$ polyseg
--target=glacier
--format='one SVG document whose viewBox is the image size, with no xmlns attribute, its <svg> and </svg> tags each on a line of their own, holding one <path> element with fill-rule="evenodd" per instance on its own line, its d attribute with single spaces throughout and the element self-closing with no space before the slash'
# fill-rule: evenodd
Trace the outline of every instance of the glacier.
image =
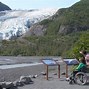
<svg viewBox="0 0 89 89">
<path fill-rule="evenodd" d="M 5 40 L 3 39 L 8 40 L 13 36 L 19 37 L 20 36 L 27 32 L 28 30 L 32 25 L 41 21 L 48 18 L 56 13 L 58 9 L 51 8 L 47 8 L 45 9 L 41 9 L 27 10 L 16 10 L 4 11 L 0 12 L 0 40 Z"/>
</svg>

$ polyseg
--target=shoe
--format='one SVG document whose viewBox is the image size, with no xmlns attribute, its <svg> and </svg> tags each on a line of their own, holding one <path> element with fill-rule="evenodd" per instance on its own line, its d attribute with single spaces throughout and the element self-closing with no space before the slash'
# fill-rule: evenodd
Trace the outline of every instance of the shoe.
<svg viewBox="0 0 89 89">
<path fill-rule="evenodd" d="M 66 81 L 69 81 L 70 80 L 69 76 L 67 79 L 66 77 Z"/>
</svg>

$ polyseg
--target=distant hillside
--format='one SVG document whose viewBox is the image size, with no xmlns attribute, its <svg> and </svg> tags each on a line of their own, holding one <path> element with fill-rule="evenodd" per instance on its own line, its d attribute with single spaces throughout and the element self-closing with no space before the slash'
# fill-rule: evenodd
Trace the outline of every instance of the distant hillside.
<svg viewBox="0 0 89 89">
<path fill-rule="evenodd" d="M 1 2 L 0 3 L 0 11 L 11 10 L 11 8 L 10 7 L 6 5 Z"/>
<path fill-rule="evenodd" d="M 0 55 L 13 55 L 18 56 L 16 55 L 29 56 L 60 56 L 69 58 L 70 57 L 74 57 L 73 53 L 74 54 L 78 54 L 80 50 L 84 50 L 84 49 L 88 51 L 89 53 L 89 0 L 82 0 L 69 7 L 70 8 L 65 8 L 59 9 L 57 13 L 48 19 L 46 19 L 42 21 L 41 22 L 36 24 L 29 29 L 29 32 L 26 33 L 26 36 L 23 36 L 18 39 L 8 41 L 4 40 L 1 42 L 0 43 Z"/>
<path fill-rule="evenodd" d="M 70 7 L 69 8 L 65 8 L 59 9 L 57 13 L 51 18 L 51 22 L 50 19 L 45 20 L 41 22 L 41 25 L 45 25 L 46 27 L 46 35 L 61 34 L 65 34 L 63 35 L 68 34 L 69 34 L 73 32 L 77 32 L 82 31 L 89 30 L 89 0 L 82 0 L 76 3 Z"/>
</svg>

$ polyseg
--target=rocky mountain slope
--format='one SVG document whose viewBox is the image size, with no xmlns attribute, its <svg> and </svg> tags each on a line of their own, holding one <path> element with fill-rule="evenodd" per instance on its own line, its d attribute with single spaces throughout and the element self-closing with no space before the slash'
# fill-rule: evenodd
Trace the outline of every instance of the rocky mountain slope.
<svg viewBox="0 0 89 89">
<path fill-rule="evenodd" d="M 30 29 L 34 29 L 33 30 L 31 30 L 36 32 L 36 28 L 37 29 L 40 24 L 42 26 L 39 27 L 43 26 L 41 27 L 45 27 L 43 29 L 41 28 L 39 28 L 39 30 L 41 29 L 41 31 L 45 29 L 45 33 L 47 33 L 44 35 L 55 35 L 60 34 L 64 35 L 76 32 L 84 31 L 89 30 L 89 0 L 80 0 L 80 1 L 76 3 L 70 7 L 69 8 L 65 8 L 59 9 L 55 15 L 53 15 L 51 19 L 44 20 L 34 28 L 34 27 Z M 35 32 L 31 32 L 33 33 Z"/>
<path fill-rule="evenodd" d="M 0 42 L 0 55 L 19 56 L 17 55 L 26 56 L 61 56 L 65 58 L 69 58 L 69 57 L 73 58 L 74 57 L 73 54 L 77 54 L 75 55 L 79 56 L 79 50 L 83 50 L 85 49 L 88 53 L 89 51 L 89 0 L 80 0 L 80 1 L 76 3 L 70 7 L 68 8 L 64 8 L 60 9 L 52 16 L 50 17 L 49 15 L 48 19 L 45 19 L 40 22 L 34 23 L 31 27 L 28 20 L 26 25 L 25 23 L 25 27 L 29 29 L 28 30 L 24 36 L 23 35 L 17 39 L 12 40 L 12 39 L 8 41 L 6 40 L 2 40 L 2 42 Z M 20 36 L 21 31 L 18 31 L 16 36 L 19 36 Z M 19 22 L 22 23 L 19 19 L 18 22 L 16 26 L 18 26 Z M 11 32 L 12 36 L 15 37 L 15 35 L 12 34 L 13 33 L 11 30 Z M 7 18 L 4 19 L 8 19 L 4 21 L 8 21 L 9 18 Z M 8 35 L 6 32 L 6 37 L 8 37 Z M 8 28 L 6 25 L 4 26 L 7 28 Z M 16 20 L 14 18 L 14 21 L 13 22 Z M 5 20 L 3 19 L 2 19 L 3 21 Z M 37 18 L 36 22 L 38 20 Z M 5 30 L 7 31 L 6 28 Z M 11 16 L 10 18 L 12 18 Z M 13 17 L 15 18 L 17 17 Z"/>
</svg>

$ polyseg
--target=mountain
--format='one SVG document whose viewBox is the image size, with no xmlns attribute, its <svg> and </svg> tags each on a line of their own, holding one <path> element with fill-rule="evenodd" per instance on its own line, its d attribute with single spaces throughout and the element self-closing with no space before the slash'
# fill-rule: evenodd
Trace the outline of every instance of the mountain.
<svg viewBox="0 0 89 89">
<path fill-rule="evenodd" d="M 34 24 L 48 18 L 54 14 L 56 13 L 57 9 L 52 9 L 48 8 L 48 9 L 33 10 L 18 10 L 4 11 L 0 13 L 0 14 L 4 14 L 0 16 L 0 38 L 3 39 L 10 39 L 12 37 L 18 36 L 16 37 L 20 36 L 28 31 L 29 28 Z"/>
<path fill-rule="evenodd" d="M 11 8 L 10 7 L 6 5 L 1 2 L 0 3 L 0 11 L 11 10 Z"/>
<path fill-rule="evenodd" d="M 82 50 L 87 50 L 85 51 L 89 52 L 89 0 L 81 0 L 68 8 L 62 8 L 57 11 L 58 12 L 54 11 L 56 13 L 50 15 L 52 16 L 46 15 L 48 17 L 48 18 L 38 21 L 38 17 L 36 20 L 37 22 L 38 23 L 32 23 L 32 25 L 30 25 L 31 19 L 29 22 L 29 20 L 25 18 L 25 21 L 21 22 L 23 18 L 16 20 L 15 21 L 15 17 L 17 19 L 18 15 L 14 12 L 20 12 L 18 11 L 13 11 L 12 16 L 8 17 L 8 14 L 6 13 L 10 13 L 12 12 L 3 12 L 3 14 L 0 18 L 2 22 L 2 25 L 0 25 L 0 26 L 4 28 L 1 32 L 5 33 L 6 37 L 5 35 L 4 39 L 7 37 L 9 38 L 12 34 L 11 39 L 12 37 L 21 36 L 16 39 L 12 40 L 12 39 L 8 41 L 9 40 L 5 40 L 0 41 L 0 55 L 19 56 L 17 55 L 26 56 L 61 56 L 67 58 L 74 58 L 74 55 L 72 54 L 76 54 L 76 58 L 77 56 L 79 57 L 79 51 Z M 18 25 L 22 29 L 26 28 L 27 29 L 24 35 L 20 36 L 21 30 L 17 30 L 19 31 L 15 30 L 18 29 Z M 34 12 L 36 18 L 36 16 L 40 17 L 33 10 L 32 13 Z M 21 16 L 25 14 L 21 12 L 19 15 L 21 15 Z M 15 33 L 15 31 L 17 31 L 16 34 L 15 35 L 11 33 Z M 12 32 L 13 28 L 12 27 L 14 26 L 14 32 Z M 10 32 L 9 36 L 8 36 L 7 32 Z M 9 24 L 14 24 L 15 23 L 14 22 L 18 24 L 12 25 Z M 29 15 L 27 14 L 26 14 L 25 17 Z M 45 15 L 40 15 L 44 17 Z M 32 22 L 36 21 L 35 20 L 33 21 L 32 19 Z M 13 14 L 15 15 L 13 18 Z M 12 30 L 8 30 L 8 28 L 10 29 Z M 11 19 L 10 20 L 10 21 L 7 20 Z M 30 14 L 31 16 L 31 11 Z M 14 21 L 11 20 L 13 20 L 14 18 Z M 25 24 L 23 23 L 26 22 Z M 4 24 L 8 24 L 6 25 L 5 25 Z M 48 11 L 46 12 L 48 13 Z M 26 11 L 25 13 L 27 13 Z M 3 25 L 3 21 L 4 23 Z M 6 20 L 6 23 L 5 22 Z"/>
<path fill-rule="evenodd" d="M 42 29 L 46 29 L 45 32 L 46 34 L 44 35 L 55 35 L 60 34 L 64 35 L 76 32 L 84 31 L 89 30 L 89 0 L 80 0 L 80 1 L 71 6 L 72 7 L 67 8 L 63 8 L 59 9 L 55 15 L 53 15 L 51 19 L 44 20 L 39 24 L 45 27 Z M 34 31 L 36 29 L 35 27 Z"/>
</svg>

